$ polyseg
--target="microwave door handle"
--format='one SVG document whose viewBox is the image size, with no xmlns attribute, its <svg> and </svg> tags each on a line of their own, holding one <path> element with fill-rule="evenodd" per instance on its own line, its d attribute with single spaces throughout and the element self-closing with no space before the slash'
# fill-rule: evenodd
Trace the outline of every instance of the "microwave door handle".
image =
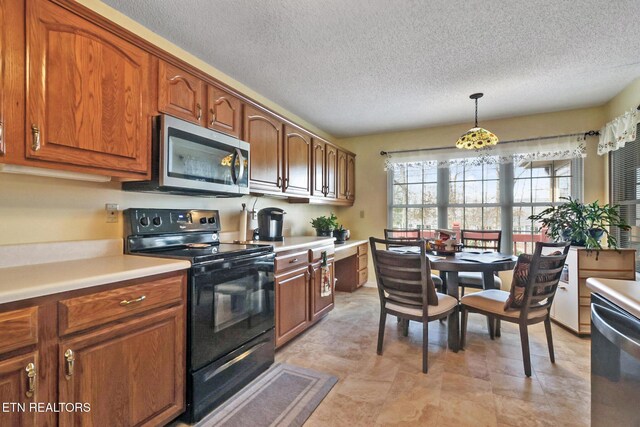
<svg viewBox="0 0 640 427">
<path fill-rule="evenodd" d="M 245 171 L 244 162 L 244 158 L 240 149 L 235 147 L 235 151 L 232 158 L 232 163 L 231 167 L 232 171 L 232 177 L 234 184 L 236 184 L 243 179 Z M 236 163 L 237 159 L 240 166 L 240 171 L 236 175 Z"/>
</svg>

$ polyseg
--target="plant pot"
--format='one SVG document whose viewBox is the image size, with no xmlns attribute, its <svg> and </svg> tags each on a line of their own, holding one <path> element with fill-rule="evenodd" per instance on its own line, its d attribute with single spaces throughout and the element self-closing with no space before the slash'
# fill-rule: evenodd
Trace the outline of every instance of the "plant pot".
<svg viewBox="0 0 640 427">
<path fill-rule="evenodd" d="M 571 246 L 586 246 L 586 240 L 577 240 L 571 239 L 571 229 L 565 229 L 562 233 L 562 237 L 565 242 L 571 240 Z M 597 228 L 593 228 L 588 230 L 589 236 L 599 242 L 604 234 L 604 230 Z"/>
<path fill-rule="evenodd" d="M 336 242 L 340 243 L 346 241 L 347 238 L 349 233 L 348 234 L 348 230 L 334 230 L 333 233 L 333 237 L 337 238 L 336 239 Z"/>
<path fill-rule="evenodd" d="M 319 237 L 331 237 L 332 235 L 332 230 L 322 230 L 316 229 L 316 235 Z"/>
<path fill-rule="evenodd" d="M 602 238 L 604 234 L 604 230 L 602 229 L 597 228 L 593 228 L 589 230 L 589 232 L 590 236 L 599 242 Z"/>
</svg>

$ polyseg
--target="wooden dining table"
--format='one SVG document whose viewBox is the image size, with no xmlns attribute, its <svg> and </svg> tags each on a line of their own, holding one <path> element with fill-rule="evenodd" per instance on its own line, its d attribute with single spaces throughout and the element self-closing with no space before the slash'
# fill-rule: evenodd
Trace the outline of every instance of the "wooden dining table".
<svg viewBox="0 0 640 427">
<path fill-rule="evenodd" d="M 467 252 L 463 251 L 450 255 L 440 255 L 433 252 L 427 252 L 431 269 L 439 271 L 448 295 L 459 300 L 459 272 L 478 272 L 483 274 L 483 289 L 495 289 L 494 272 L 513 270 L 518 257 L 494 252 L 489 253 Z M 459 314 L 450 316 L 448 323 L 448 346 L 452 351 L 457 352 L 459 348 Z M 415 253 L 415 247 L 396 247 L 389 250 L 405 253 Z M 488 318 L 488 327 L 491 328 L 492 322 Z"/>
</svg>

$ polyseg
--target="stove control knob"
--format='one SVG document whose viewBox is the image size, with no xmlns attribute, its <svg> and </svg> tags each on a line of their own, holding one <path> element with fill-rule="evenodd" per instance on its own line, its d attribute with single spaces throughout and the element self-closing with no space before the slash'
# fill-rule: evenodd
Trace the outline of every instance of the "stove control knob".
<svg viewBox="0 0 640 427">
<path fill-rule="evenodd" d="M 154 217 L 153 220 L 153 224 L 156 226 L 160 226 L 162 223 L 162 221 L 160 217 Z"/>
<path fill-rule="evenodd" d="M 206 224 L 207 222 L 207 218 L 205 217 L 201 217 L 200 219 L 200 223 L 202 224 Z"/>
<path fill-rule="evenodd" d="M 215 217 L 209 217 L 208 220 L 209 223 L 211 224 L 215 223 Z"/>
<path fill-rule="evenodd" d="M 140 218 L 139 222 L 141 226 L 146 227 L 148 226 L 150 222 L 149 218 L 145 216 L 145 217 Z"/>
</svg>

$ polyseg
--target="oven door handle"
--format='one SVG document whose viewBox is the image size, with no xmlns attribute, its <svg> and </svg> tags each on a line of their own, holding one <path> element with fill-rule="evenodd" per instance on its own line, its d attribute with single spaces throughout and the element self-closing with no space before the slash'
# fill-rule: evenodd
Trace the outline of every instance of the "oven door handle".
<svg viewBox="0 0 640 427">
<path fill-rule="evenodd" d="M 244 158 L 240 149 L 236 147 L 234 153 L 232 157 L 231 166 L 232 177 L 233 183 L 237 185 L 239 181 L 243 179 L 245 171 L 244 164 Z M 240 170 L 239 173 L 236 173 L 236 163 L 237 159 L 240 166 Z"/>
<path fill-rule="evenodd" d="M 640 359 L 640 343 L 632 337 L 627 336 L 621 331 L 612 326 L 607 320 L 622 324 L 626 327 L 632 330 L 636 330 L 640 331 L 640 322 L 636 321 L 630 317 L 623 315 L 612 310 L 596 304 L 591 304 L 591 319 L 593 324 L 604 337 L 617 347 L 632 355 L 635 359 Z"/>
</svg>

